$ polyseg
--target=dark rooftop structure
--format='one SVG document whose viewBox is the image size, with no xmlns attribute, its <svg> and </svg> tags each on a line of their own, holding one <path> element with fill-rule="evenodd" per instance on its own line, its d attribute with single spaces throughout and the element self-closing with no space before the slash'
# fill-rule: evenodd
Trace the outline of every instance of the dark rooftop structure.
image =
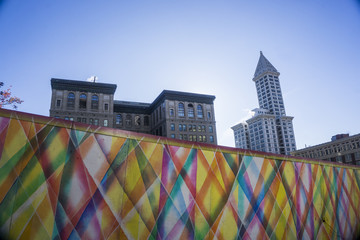
<svg viewBox="0 0 360 240">
<path fill-rule="evenodd" d="M 51 81 L 51 85 L 52 89 L 64 90 L 73 91 L 95 92 L 109 94 L 114 94 L 116 90 L 117 86 L 116 84 L 100 83 L 96 82 L 92 82 L 73 80 L 60 79 L 56 78 L 52 78 Z"/>
</svg>

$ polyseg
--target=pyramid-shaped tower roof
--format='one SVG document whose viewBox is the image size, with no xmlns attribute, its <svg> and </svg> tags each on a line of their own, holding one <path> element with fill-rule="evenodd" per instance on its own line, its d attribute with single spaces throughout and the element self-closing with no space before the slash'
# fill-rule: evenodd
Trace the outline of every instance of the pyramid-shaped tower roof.
<svg viewBox="0 0 360 240">
<path fill-rule="evenodd" d="M 263 54 L 261 50 L 260 52 L 260 56 L 254 75 L 254 79 L 260 75 L 266 72 L 271 72 L 276 73 L 280 74 L 279 73 L 275 67 L 269 62 Z"/>
</svg>

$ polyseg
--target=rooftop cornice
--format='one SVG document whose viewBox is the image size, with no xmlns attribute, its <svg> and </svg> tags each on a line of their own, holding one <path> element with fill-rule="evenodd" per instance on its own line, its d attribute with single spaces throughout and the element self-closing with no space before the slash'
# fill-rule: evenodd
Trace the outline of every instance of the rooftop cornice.
<svg viewBox="0 0 360 240">
<path fill-rule="evenodd" d="M 325 147 L 327 147 L 344 143 L 345 142 L 351 141 L 355 140 L 360 139 L 360 134 L 356 134 L 351 136 L 339 139 L 332 141 L 330 141 L 323 143 L 312 146 L 307 147 L 293 151 L 293 153 L 298 154 L 300 153 L 309 151 L 314 150 Z"/>
<path fill-rule="evenodd" d="M 196 102 L 201 103 L 212 104 L 216 97 L 214 95 L 210 95 L 193 93 L 176 91 L 168 90 L 163 90 L 159 95 L 151 104 L 151 108 L 153 109 L 155 108 L 165 100 L 175 100 L 179 101 Z"/>
<path fill-rule="evenodd" d="M 114 112 L 129 113 L 146 114 L 150 114 L 150 108 L 149 108 L 151 104 L 149 103 L 136 102 L 124 101 L 114 100 Z"/>
<path fill-rule="evenodd" d="M 243 127 L 248 124 L 245 122 L 241 122 L 231 127 L 231 129 L 236 130 L 240 128 L 241 127 Z"/>
<path fill-rule="evenodd" d="M 255 116 L 254 116 L 250 118 L 247 120 L 246 119 L 246 123 L 252 122 L 258 119 L 265 118 L 271 118 L 276 119 L 276 116 L 272 114 L 260 114 Z"/>
<path fill-rule="evenodd" d="M 101 93 L 110 94 L 114 94 L 117 87 L 117 85 L 115 84 L 102 83 L 92 82 L 74 80 L 60 79 L 56 78 L 52 78 L 51 81 L 51 85 L 52 89 L 64 90 L 86 92 Z"/>
<path fill-rule="evenodd" d="M 207 103 L 211 104 L 215 100 L 215 96 L 211 95 L 200 94 L 194 93 L 184 92 L 168 90 L 163 90 L 158 97 L 154 100 L 152 104 L 156 103 L 158 101 L 163 98 L 169 100 L 189 101 L 195 101 L 203 103 Z"/>
</svg>

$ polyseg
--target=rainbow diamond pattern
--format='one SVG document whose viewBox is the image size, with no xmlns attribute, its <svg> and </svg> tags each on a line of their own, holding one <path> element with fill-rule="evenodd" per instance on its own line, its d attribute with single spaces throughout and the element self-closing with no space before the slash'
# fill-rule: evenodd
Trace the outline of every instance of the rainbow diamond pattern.
<svg viewBox="0 0 360 240">
<path fill-rule="evenodd" d="M 360 168 L 344 165 L 224 147 L 172 140 L 153 136 L 137 134 L 113 129 L 91 126 L 6 110 L 0 110 L 0 232 L 2 237 L 12 239 L 340 239 L 350 239 L 358 237 L 360 233 Z"/>
</svg>

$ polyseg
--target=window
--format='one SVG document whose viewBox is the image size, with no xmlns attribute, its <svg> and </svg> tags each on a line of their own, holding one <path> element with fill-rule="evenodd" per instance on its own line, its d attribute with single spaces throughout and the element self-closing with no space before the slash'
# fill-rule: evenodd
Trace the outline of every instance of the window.
<svg viewBox="0 0 360 240">
<path fill-rule="evenodd" d="M 206 128 L 205 125 L 200 126 L 202 127 L 202 131 L 205 132 L 206 132 Z"/>
<path fill-rule="evenodd" d="M 108 125 L 108 120 L 106 118 L 104 121 L 104 126 L 107 127 Z"/>
<path fill-rule="evenodd" d="M 84 93 L 80 95 L 79 102 L 79 108 L 82 109 L 86 109 L 86 105 L 87 99 L 86 93 L 85 95 Z"/>
<path fill-rule="evenodd" d="M 201 125 L 198 125 L 198 131 L 201 132 L 202 130 Z"/>
<path fill-rule="evenodd" d="M 68 118 L 67 116 L 63 119 L 68 120 L 69 120 L 69 116 Z"/>
<path fill-rule="evenodd" d="M 91 101 L 91 109 L 98 109 L 99 99 L 97 95 L 93 95 Z"/>
<path fill-rule="evenodd" d="M 201 135 L 199 136 L 198 137 L 199 142 L 202 142 L 202 136 Z"/>
<path fill-rule="evenodd" d="M 74 121 L 73 117 L 70 117 L 69 119 L 70 121 Z"/>
<path fill-rule="evenodd" d="M 211 126 L 209 126 L 209 133 L 213 133 L 213 127 Z"/>
<path fill-rule="evenodd" d="M 171 134 L 171 138 L 175 139 L 173 138 L 175 138 L 175 134 Z"/>
<path fill-rule="evenodd" d="M 173 124 L 170 125 L 171 131 L 175 131 L 175 124 L 171 123 Z"/>
<path fill-rule="evenodd" d="M 188 117 L 193 118 L 194 116 L 194 108 L 192 104 L 188 104 Z"/>
<path fill-rule="evenodd" d="M 99 125 L 99 119 L 94 119 L 94 125 Z"/>
<path fill-rule="evenodd" d="M 109 110 L 109 105 L 110 104 L 106 103 L 104 105 L 104 110 L 107 111 Z"/>
<path fill-rule="evenodd" d="M 127 114 L 129 115 L 126 115 L 126 126 L 131 127 L 132 125 L 132 120 L 131 122 L 132 118 L 131 115 Z"/>
<path fill-rule="evenodd" d="M 351 154 L 346 154 L 345 157 L 345 161 L 347 162 L 351 162 L 352 161 Z"/>
<path fill-rule="evenodd" d="M 197 117 L 199 118 L 203 118 L 203 109 L 201 105 L 197 105 Z"/>
<path fill-rule="evenodd" d="M 135 115 L 135 126 L 140 126 L 141 124 L 141 118 L 138 114 L 136 117 Z"/>
<path fill-rule="evenodd" d="M 77 122 L 81 122 L 81 118 L 79 116 L 77 119 Z"/>
<path fill-rule="evenodd" d="M 179 124 L 179 131 L 182 131 L 183 129 L 183 125 L 181 124 Z"/>
<path fill-rule="evenodd" d="M 174 109 L 171 108 L 170 111 L 170 116 L 174 116 Z"/>
<path fill-rule="evenodd" d="M 144 126 L 149 126 L 149 116 L 144 116 Z"/>
<path fill-rule="evenodd" d="M 185 124 L 183 124 L 183 131 L 187 131 L 187 125 Z"/>
<path fill-rule="evenodd" d="M 116 117 L 116 124 L 122 125 L 122 115 L 121 114 L 117 114 Z"/>
<path fill-rule="evenodd" d="M 210 138 L 210 142 L 213 143 L 214 141 L 214 137 L 212 136 L 208 137 Z"/>
<path fill-rule="evenodd" d="M 206 142 L 207 140 L 206 136 L 204 134 L 203 138 L 203 142 Z"/>
<path fill-rule="evenodd" d="M 183 135 L 181 133 L 179 136 L 180 141 L 181 140 L 183 140 Z"/>
<path fill-rule="evenodd" d="M 86 121 L 87 123 L 86 118 L 82 118 L 82 123 L 86 123 Z"/>
<path fill-rule="evenodd" d="M 184 117 L 185 114 L 184 105 L 183 103 L 179 103 L 178 106 L 178 116 L 180 117 Z"/>
<path fill-rule="evenodd" d="M 193 125 L 192 128 L 193 131 L 196 132 L 196 125 Z"/>
<path fill-rule="evenodd" d="M 67 99 L 67 107 L 70 108 L 74 108 L 75 104 L 75 97 L 74 93 L 69 93 Z"/>
<path fill-rule="evenodd" d="M 212 119 L 211 118 L 211 114 L 212 113 L 208 112 L 207 113 L 208 120 Z"/>
<path fill-rule="evenodd" d="M 93 119 L 91 117 L 89 120 L 89 124 L 92 125 L 93 123 Z"/>
<path fill-rule="evenodd" d="M 56 107 L 61 107 L 61 100 L 59 98 L 56 102 Z"/>
</svg>

